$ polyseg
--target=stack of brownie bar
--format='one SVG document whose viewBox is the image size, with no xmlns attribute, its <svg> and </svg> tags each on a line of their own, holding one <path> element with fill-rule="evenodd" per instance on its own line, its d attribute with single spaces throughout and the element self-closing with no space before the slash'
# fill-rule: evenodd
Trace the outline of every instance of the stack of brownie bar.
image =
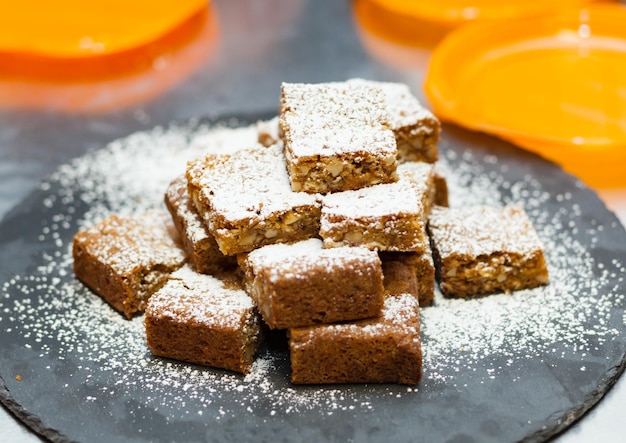
<svg viewBox="0 0 626 443">
<path fill-rule="evenodd" d="M 153 354 L 248 373 L 263 339 L 265 328 L 288 331 L 293 383 L 420 382 L 422 371 L 419 308 L 433 303 L 436 277 L 443 295 L 462 298 L 547 284 L 547 270 L 541 242 L 521 207 L 448 209 L 447 183 L 436 167 L 440 122 L 417 101 L 406 85 L 353 79 L 345 82 L 314 84 L 282 84 L 278 118 L 259 124 L 257 138 L 247 146 L 233 146 L 232 152 L 211 152 L 190 162 L 165 192 L 165 201 L 179 239 L 164 234 L 168 226 L 163 222 L 156 242 L 140 241 L 142 233 L 133 231 L 137 218 L 128 218 L 128 227 L 110 229 L 108 219 L 74 237 L 75 275 L 128 317 L 145 310 L 146 341 Z M 151 251 L 134 251 L 135 242 Z"/>
</svg>

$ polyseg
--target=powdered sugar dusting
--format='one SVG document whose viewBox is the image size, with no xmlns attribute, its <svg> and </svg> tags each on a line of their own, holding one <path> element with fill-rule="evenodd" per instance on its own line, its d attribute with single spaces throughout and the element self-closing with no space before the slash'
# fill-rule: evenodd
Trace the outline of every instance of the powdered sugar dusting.
<svg viewBox="0 0 626 443">
<path fill-rule="evenodd" d="M 285 142 L 293 153 L 293 159 L 321 155 L 325 157 L 349 153 L 356 154 L 365 150 L 377 155 L 396 155 L 395 139 L 393 133 L 388 127 L 388 115 L 382 91 L 373 85 L 346 82 L 313 84 L 283 83 L 282 88 L 280 125 L 284 133 Z"/>
<path fill-rule="evenodd" d="M 379 266 L 379 259 L 377 253 L 363 247 L 340 247 L 324 249 L 321 239 L 310 239 L 290 244 L 278 244 L 270 245 L 254 250 L 248 255 L 247 260 L 252 267 L 267 270 L 270 281 L 275 282 L 289 278 L 300 280 L 302 275 L 308 275 L 314 269 L 326 269 L 330 272 L 336 270 L 340 272 L 347 269 L 354 269 L 357 273 L 361 267 L 370 270 Z"/>
<path fill-rule="evenodd" d="M 488 206 L 476 206 L 457 208 L 434 208 L 430 216 L 429 223 L 433 241 L 442 257 L 448 257 L 456 254 L 474 257 L 491 254 L 496 251 L 505 251 L 523 256 L 539 253 L 543 247 L 530 221 L 526 215 L 522 206 L 508 206 L 504 208 L 496 208 Z"/>
<path fill-rule="evenodd" d="M 244 314 L 254 308 L 252 300 L 242 288 L 230 287 L 224 281 L 210 275 L 199 274 L 186 265 L 173 273 L 167 283 L 149 299 L 146 316 L 150 311 L 152 316 L 170 318 L 186 322 L 193 322 L 205 325 L 217 325 L 223 327 L 239 328 Z"/>
<path fill-rule="evenodd" d="M 420 103 L 418 99 L 412 94 L 408 86 L 402 83 L 378 82 L 360 79 L 352 79 L 347 83 L 368 85 L 382 89 L 385 104 L 389 115 L 390 126 L 394 130 L 415 125 L 425 119 L 435 119 L 434 115 Z"/>
<path fill-rule="evenodd" d="M 208 421 L 226 421 L 248 414 L 270 420 L 274 414 L 283 418 L 308 412 L 326 416 L 342 411 L 371 411 L 387 397 L 397 401 L 419 396 L 420 392 L 435 389 L 438 384 L 462 385 L 464 376 L 475 377 L 486 383 L 502 374 L 517 371 L 515 361 L 543 359 L 552 352 L 568 352 L 577 356 L 597 352 L 597 343 L 611 340 L 621 333 L 608 319 L 612 306 L 624 303 L 625 264 L 617 259 L 598 262 L 579 238 L 591 238 L 594 246 L 605 226 L 581 222 L 585 212 L 570 194 L 550 195 L 539 181 L 530 175 L 511 183 L 507 179 L 507 164 L 500 164 L 497 158 L 443 148 L 440 170 L 448 179 L 451 206 L 523 204 L 545 246 L 552 282 L 546 287 L 466 301 L 446 299 L 437 294 L 434 306 L 421 310 L 424 359 L 424 380 L 416 387 L 381 386 L 343 387 L 295 387 L 288 382 L 288 362 L 283 354 L 263 353 L 246 376 L 151 357 L 145 343 L 142 317 L 127 321 L 72 277 L 71 240 L 74 233 L 111 213 L 134 214 L 153 208 L 162 208 L 163 194 L 170 181 L 184 172 L 187 161 L 204 153 L 197 140 L 211 135 L 211 128 L 190 123 L 134 134 L 60 168 L 52 177 L 40 186 L 45 215 L 39 232 L 35 233 L 39 266 L 8 278 L 2 286 L 0 302 L 0 323 L 7 334 L 19 332 L 16 352 L 77 364 L 72 377 L 90 391 L 82 400 L 97 398 L 112 399 L 141 392 L 147 403 L 130 407 L 130 414 L 140 414 L 144 407 L 164 415 L 202 416 Z M 548 211 L 545 202 L 558 200 L 558 209 Z M 516 377 L 528 377 L 521 370 Z"/>
<path fill-rule="evenodd" d="M 380 184 L 359 189 L 328 194 L 322 198 L 323 207 L 322 211 L 323 215 L 329 213 L 336 217 L 345 217 L 353 219 L 358 217 L 369 218 L 373 220 L 377 217 L 398 214 L 412 214 L 418 218 L 425 211 L 421 204 L 423 195 L 426 191 L 426 186 L 411 179 L 411 174 L 407 172 L 399 175 L 399 181 L 392 183 Z M 324 217 L 321 222 L 324 223 Z"/>
</svg>

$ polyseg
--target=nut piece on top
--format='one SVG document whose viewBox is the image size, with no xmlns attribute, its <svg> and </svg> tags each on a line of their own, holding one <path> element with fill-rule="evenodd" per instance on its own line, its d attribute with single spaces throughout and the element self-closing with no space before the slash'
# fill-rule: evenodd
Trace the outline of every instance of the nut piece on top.
<svg viewBox="0 0 626 443">
<path fill-rule="evenodd" d="M 279 128 L 282 136 L 292 190 L 313 193 L 324 193 L 356 189 L 381 183 L 396 182 L 397 149 L 394 135 L 389 126 L 388 115 L 381 89 L 372 85 L 345 82 L 341 83 L 306 84 L 282 83 L 279 116 Z"/>
<path fill-rule="evenodd" d="M 429 221 L 429 228 L 440 289 L 444 295 L 456 297 L 469 297 L 496 292 L 508 292 L 548 284 L 548 271 L 544 255 L 544 247 L 522 206 L 509 206 L 502 208 L 496 208 L 484 206 L 473 207 L 447 208 L 437 207 L 432 210 Z"/>
<path fill-rule="evenodd" d="M 243 289 L 240 279 L 235 272 L 225 273 L 214 276 L 196 273 L 187 265 L 173 273 L 166 284 L 149 299 L 146 311 L 145 321 L 147 344 L 154 355 L 245 373 L 249 372 L 263 338 L 262 322 L 253 302 Z"/>
<path fill-rule="evenodd" d="M 264 245 L 302 240 L 316 236 L 319 229 L 320 206 L 316 195 L 292 191 L 285 165 L 285 161 L 280 144 L 265 148 L 258 145 L 252 148 L 241 150 L 231 155 L 210 155 L 191 161 L 187 168 L 187 176 L 189 192 L 196 207 L 223 254 L 232 255 L 247 252 Z"/>
<path fill-rule="evenodd" d="M 171 272 L 181 267 L 185 260 L 185 254 L 176 239 L 175 229 L 165 211 L 153 210 L 143 214 L 133 216 L 111 215 L 87 229 L 80 231 L 74 236 L 73 243 L 74 272 L 76 276 L 117 310 L 129 318 L 144 311 L 148 298 L 165 283 Z"/>
<path fill-rule="evenodd" d="M 385 277 L 385 301 L 380 317 L 351 322 L 289 329 L 289 337 L 290 357 L 292 370 L 291 377 L 292 382 L 298 384 L 363 383 L 388 383 L 417 384 L 422 378 L 422 357 L 417 287 L 415 273 L 397 260 L 387 267 Z"/>
<path fill-rule="evenodd" d="M 273 329 L 285 329 L 295 327 L 365 318 L 379 315 L 383 304 L 383 278 L 380 260 L 376 252 L 363 248 L 346 247 L 323 249 L 320 239 L 312 239 L 295 243 L 271 245 L 260 248 L 239 257 L 239 262 L 246 275 L 246 289 L 257 305 L 267 325 Z"/>
</svg>

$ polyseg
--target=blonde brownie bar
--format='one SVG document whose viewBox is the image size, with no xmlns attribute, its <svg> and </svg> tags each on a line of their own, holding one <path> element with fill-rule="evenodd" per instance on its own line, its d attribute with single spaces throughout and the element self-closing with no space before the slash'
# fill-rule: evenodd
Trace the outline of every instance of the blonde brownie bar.
<svg viewBox="0 0 626 443">
<path fill-rule="evenodd" d="M 275 243 L 296 241 L 316 236 L 319 229 L 320 207 L 317 196 L 291 190 L 280 144 L 266 148 L 259 145 L 252 148 L 241 150 L 231 155 L 208 155 L 190 162 L 187 168 L 187 176 L 189 192 L 195 205 L 209 230 L 215 238 L 221 252 L 226 255 L 234 255 L 252 250 L 261 246 Z"/>
<path fill-rule="evenodd" d="M 182 266 L 185 260 L 185 254 L 175 237 L 175 230 L 166 212 L 154 210 L 140 215 L 131 216 L 111 215 L 89 228 L 80 231 L 74 236 L 72 248 L 74 273 L 77 277 L 114 308 L 129 318 L 144 311 L 148 298 L 165 283 L 170 273 Z"/>
<path fill-rule="evenodd" d="M 380 82 L 357 79 L 347 81 L 351 83 L 369 85 L 380 88 L 383 92 L 384 100 L 389 117 L 389 123 L 396 140 L 399 158 L 402 161 L 419 161 L 434 163 L 438 158 L 438 143 L 440 138 L 441 126 L 440 122 L 434 114 L 424 107 L 412 93 L 407 85 L 400 83 Z"/>
<path fill-rule="evenodd" d="M 432 210 L 429 222 L 429 228 L 436 268 L 436 275 L 443 295 L 458 297 L 469 297 L 502 291 L 508 292 L 525 288 L 531 288 L 548 283 L 548 271 L 544 255 L 544 247 L 522 206 L 508 206 L 504 208 L 496 208 L 484 206 L 453 208 L 436 207 Z"/>
<path fill-rule="evenodd" d="M 384 279 L 392 278 L 396 281 L 404 282 L 408 286 L 403 292 L 414 294 L 418 300 L 420 307 L 430 306 L 434 300 L 435 278 L 435 269 L 430 247 L 428 247 L 427 251 L 422 253 L 406 252 L 380 252 L 379 254 L 382 262 Z M 410 290 L 413 286 L 415 284 L 415 290 Z"/>
<path fill-rule="evenodd" d="M 339 83 L 306 84 L 282 83 L 279 119 L 280 130 L 282 135 L 287 165 L 293 190 L 314 193 L 324 193 L 357 189 L 374 184 L 396 182 L 397 149 L 394 135 L 389 127 L 387 111 L 381 89 L 367 84 Z"/>
<path fill-rule="evenodd" d="M 417 183 L 409 173 L 401 173 L 399 182 L 388 184 L 382 184 L 356 190 L 330 194 L 323 197 L 322 204 L 320 235 L 323 239 L 325 247 L 350 246 L 363 246 L 373 250 L 424 252 L 427 244 L 425 208 L 423 202 L 429 192 L 426 183 Z"/>
<path fill-rule="evenodd" d="M 237 266 L 236 258 L 232 256 L 226 256 L 220 250 L 214 237 L 207 229 L 189 195 L 186 176 L 182 175 L 172 181 L 166 191 L 164 200 L 183 243 L 184 248 L 188 254 L 190 263 L 198 273 L 215 273 L 227 268 Z"/>
<path fill-rule="evenodd" d="M 234 272 L 214 276 L 196 273 L 191 267 L 185 266 L 172 274 L 166 284 L 149 299 L 145 314 L 145 323 L 147 344 L 154 355 L 245 373 L 249 371 L 263 339 L 262 322 L 252 300 L 244 291 L 240 280 Z"/>
<path fill-rule="evenodd" d="M 405 270 L 398 272 L 390 272 L 385 277 L 385 286 L 386 296 L 380 317 L 345 323 L 295 328 L 288 330 L 291 367 L 291 381 L 296 384 L 369 383 L 388 383 L 417 384 L 422 378 L 422 354 L 420 332 L 419 305 L 415 294 L 407 291 L 415 291 L 415 276 Z M 407 277 L 413 284 L 406 282 Z"/>
<path fill-rule="evenodd" d="M 362 248 L 345 247 L 341 248 L 323 249 L 320 239 L 311 239 L 291 244 L 281 244 L 265 246 L 240 257 L 240 264 L 246 276 L 246 289 L 258 306 L 265 322 L 271 329 L 285 329 L 295 327 L 365 318 L 379 315 L 383 304 L 383 279 L 380 259 L 375 252 Z"/>
</svg>

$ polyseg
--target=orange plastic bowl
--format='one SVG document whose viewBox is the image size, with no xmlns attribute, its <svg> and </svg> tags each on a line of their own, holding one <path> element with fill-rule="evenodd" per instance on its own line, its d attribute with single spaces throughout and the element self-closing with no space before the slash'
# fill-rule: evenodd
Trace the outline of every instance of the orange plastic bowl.
<svg viewBox="0 0 626 443">
<path fill-rule="evenodd" d="M 618 5 L 595 5 L 581 9 L 572 9 L 555 14 L 531 18 L 474 23 L 460 28 L 449 35 L 433 52 L 426 75 L 425 92 L 436 114 L 444 120 L 452 121 L 473 129 L 493 133 L 536 151 L 560 163 L 583 178 L 592 176 L 588 172 L 567 167 L 585 164 L 592 169 L 603 165 L 621 168 L 616 177 L 626 183 L 626 167 L 605 164 L 609 161 L 622 158 L 626 141 L 626 9 Z"/>
</svg>

